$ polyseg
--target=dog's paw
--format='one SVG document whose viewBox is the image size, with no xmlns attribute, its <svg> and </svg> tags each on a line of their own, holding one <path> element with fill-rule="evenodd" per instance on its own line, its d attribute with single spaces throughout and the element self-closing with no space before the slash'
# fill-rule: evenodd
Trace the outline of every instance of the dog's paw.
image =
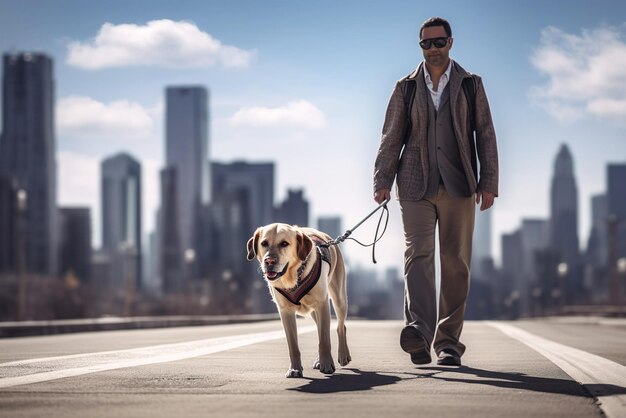
<svg viewBox="0 0 626 418">
<path fill-rule="evenodd" d="M 303 373 L 301 369 L 294 369 L 290 368 L 287 372 L 285 376 L 287 378 L 301 378 L 303 377 Z"/>
<path fill-rule="evenodd" d="M 338 361 L 339 363 L 342 367 L 348 365 L 351 361 L 352 360 L 349 352 L 345 352 L 347 353 L 339 353 L 338 357 Z"/>
<path fill-rule="evenodd" d="M 326 360 L 318 360 L 314 365 L 314 369 L 318 369 L 322 373 L 327 374 L 331 374 L 335 372 L 335 366 L 333 361 L 331 357 L 330 359 Z"/>
</svg>

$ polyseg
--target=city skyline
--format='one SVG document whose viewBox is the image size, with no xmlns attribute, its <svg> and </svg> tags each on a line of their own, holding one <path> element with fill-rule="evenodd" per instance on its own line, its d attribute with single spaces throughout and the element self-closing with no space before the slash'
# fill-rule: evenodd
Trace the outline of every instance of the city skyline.
<svg viewBox="0 0 626 418">
<path fill-rule="evenodd" d="M 399 17 L 395 11 L 412 3 L 398 2 L 393 7 L 371 6 L 355 12 L 349 4 L 292 5 L 270 1 L 264 9 L 247 6 L 239 24 L 233 24 L 236 9 L 248 3 L 202 5 L 198 2 L 188 2 L 178 9 L 156 1 L 148 13 L 139 7 L 128 12 L 116 7 L 87 7 L 69 1 L 67 10 L 77 24 L 70 25 L 55 7 L 41 2 L 4 2 L 2 50 L 48 50 L 55 60 L 56 105 L 59 176 L 59 205 L 90 205 L 93 222 L 99 219 L 96 168 L 103 157 L 124 150 L 140 159 L 144 168 L 144 237 L 152 231 L 159 192 L 158 170 L 164 166 L 164 89 L 171 85 L 203 85 L 212 92 L 211 161 L 277 162 L 275 204 L 284 200 L 289 188 L 304 188 L 311 204 L 310 220 L 339 213 L 348 228 L 372 209 L 371 176 L 384 110 L 393 81 L 408 73 L 421 59 L 415 40 L 420 22 L 436 13 L 451 20 L 456 43 L 451 56 L 469 69 L 483 76 L 494 115 L 501 156 L 501 193 L 492 212 L 492 241 L 520 226 L 523 218 L 548 218 L 552 159 L 562 142 L 571 145 L 579 187 L 579 246 L 585 249 L 591 225 L 591 196 L 606 193 L 606 165 L 626 160 L 622 123 L 625 83 L 603 66 L 609 53 L 611 68 L 619 68 L 624 45 L 623 3 L 603 2 L 601 8 L 574 1 L 567 10 L 535 2 L 534 7 L 478 2 L 473 12 L 454 2 L 444 6 L 428 6 Z M 194 49 L 190 55 L 168 57 L 158 53 L 161 45 L 132 57 L 119 56 L 104 60 L 98 45 L 117 33 L 172 34 L 175 29 L 187 29 L 188 38 L 177 39 L 184 45 L 213 45 L 213 49 Z M 390 231 L 377 248 L 381 265 L 400 265 L 403 254 L 397 203 L 392 202 Z M 370 252 L 351 245 L 347 250 L 358 262 L 369 263 Z M 549 66 L 558 57 L 567 59 L 574 71 Z M 32 31 L 25 33 L 14 24 L 19 21 L 31 22 Z M 590 76 L 592 69 L 600 71 L 602 82 L 596 86 Z M 373 31 L 367 26 L 380 20 L 388 30 Z M 97 115 L 109 116 L 111 123 L 105 126 Z M 100 243 L 99 228 L 94 228 L 94 243 Z M 487 39 L 495 41 L 494 47 L 484 48 Z M 374 236 L 364 226 L 363 237 Z M 508 19 L 517 13 L 527 19 Z M 285 19 L 272 17 L 278 10 Z M 24 17 L 23 4 L 31 13 Z M 493 245 L 497 257 L 500 245 Z"/>
<path fill-rule="evenodd" d="M 273 175 L 270 180 L 267 186 L 263 186 L 254 191 L 254 182 L 252 179 L 258 180 L 264 177 L 250 177 L 246 172 L 248 166 L 271 166 L 272 172 L 277 162 L 261 163 L 252 161 L 238 160 L 228 164 L 218 161 L 211 161 L 208 159 L 198 161 L 198 164 L 206 167 L 197 169 L 199 176 L 209 178 L 209 174 L 199 174 L 205 169 L 210 173 L 209 166 L 220 167 L 231 164 L 234 169 L 230 174 L 229 180 L 224 180 L 221 175 L 216 176 L 212 187 L 204 186 L 199 186 L 198 194 L 204 196 L 202 199 L 203 201 L 208 198 L 208 194 L 221 188 L 228 187 L 229 182 L 234 182 L 242 187 L 251 188 L 253 195 L 262 195 L 266 196 L 275 195 L 273 189 L 276 182 Z M 567 207 L 567 205 L 575 205 L 573 215 L 565 214 L 565 217 L 569 219 L 570 226 L 563 228 L 563 231 L 572 230 L 571 226 L 572 220 L 578 218 L 577 212 L 578 208 L 579 200 L 576 195 L 576 179 L 574 173 L 574 165 L 573 158 L 568 148 L 567 144 L 561 144 L 560 148 L 555 158 L 554 167 L 554 171 L 552 180 L 553 186 L 552 197 L 552 201 L 563 207 Z M 481 258 L 485 258 L 489 255 L 492 256 L 498 251 L 493 251 L 493 247 L 489 243 L 491 236 L 487 237 L 482 229 L 490 230 L 491 224 L 491 212 L 481 213 L 477 212 L 477 228 L 474 239 L 476 247 L 475 265 L 473 266 L 473 270 L 480 271 L 480 262 Z M 302 199 L 304 189 L 295 190 L 291 189 L 287 189 L 287 198 L 282 203 L 276 198 L 271 202 L 266 202 L 267 208 L 260 212 L 267 214 L 256 219 L 256 223 L 261 224 L 270 222 L 270 218 L 268 209 L 276 213 L 278 217 L 285 216 L 280 214 L 284 211 L 281 207 L 286 202 L 294 196 L 300 196 L 297 198 Z M 198 90 L 203 96 L 199 99 L 192 99 L 200 102 L 200 107 L 204 107 L 204 102 L 208 102 L 208 95 L 206 89 L 201 86 L 190 87 L 186 86 L 173 87 L 171 86 L 165 86 L 165 92 L 169 96 L 176 91 L 184 92 Z M 551 238 L 547 241 L 554 239 L 551 237 L 563 235 L 546 229 L 551 228 L 558 228 L 554 225 L 550 225 L 549 218 L 541 219 L 524 217 L 520 219 L 519 229 L 522 233 L 526 230 L 526 225 L 532 222 L 540 222 L 545 223 L 546 234 Z M 102 174 L 105 175 L 104 167 L 111 161 L 122 159 L 128 159 L 133 160 L 132 156 L 123 151 L 113 156 L 105 156 L 101 162 L 102 168 Z M 102 212 L 103 219 L 101 221 L 101 230 L 103 234 L 102 249 L 107 250 L 112 244 L 106 244 L 106 233 L 107 229 L 105 219 L 104 212 Z M 573 192 L 568 192 L 555 195 L 554 187 L 555 182 L 563 184 L 565 181 L 565 188 L 561 184 L 561 188 L 569 189 L 573 188 Z M 136 183 L 141 186 L 141 167 L 137 162 L 133 162 L 138 167 L 134 170 L 138 173 L 139 179 Z M 184 131 L 189 129 L 186 125 L 190 125 L 198 124 L 191 118 L 182 126 Z M 135 277 L 142 277 L 141 270 L 141 261 L 137 265 L 138 272 Z M 169 147 L 177 152 L 180 152 L 175 144 L 170 141 Z M 560 218 L 559 214 L 553 209 L 552 218 Z M 262 191 L 271 184 L 271 193 L 267 193 Z M 177 114 L 184 114 L 185 106 L 177 110 Z M 587 248 L 586 244 L 581 243 L 579 247 L 581 251 Z M 136 204 L 140 209 L 142 200 L 139 196 Z M 209 111 L 210 107 L 200 111 L 201 116 Z M 232 243 L 231 250 L 235 251 L 238 243 Z M 565 243 L 569 243 L 571 248 L 571 239 L 561 239 Z M 167 171 L 167 167 L 163 167 L 161 174 L 163 176 Z M 157 224 L 155 221 L 155 227 L 149 232 L 152 233 L 157 230 Z M 190 114 L 198 113 L 192 109 L 188 109 Z M 178 138 L 174 130 L 170 136 Z M 198 152 L 191 152 L 190 156 L 193 155 L 198 156 Z M 138 238 L 139 243 L 142 241 L 143 233 Z M 136 192 L 141 197 L 141 187 Z M 106 206 L 103 200 L 100 201 L 103 208 Z M 164 182 L 163 178 L 161 187 L 167 187 Z M 103 189 L 101 196 L 103 198 L 106 194 Z M 305 224 L 302 222 L 289 222 L 296 224 Z M 608 170 L 610 169 L 610 162 L 605 168 Z M 593 206 L 593 196 L 591 196 L 590 202 Z M 577 233 L 574 225 L 573 232 L 576 236 Z M 535 244 L 535 248 L 541 248 L 541 245 Z M 23 56 L 28 56 L 30 52 L 25 52 Z M 184 161 L 180 161 L 179 166 L 184 165 Z M 97 223 L 99 219 L 93 219 L 92 222 Z M 550 245 L 554 246 L 559 247 L 555 242 Z M 200 119 L 208 119 L 206 115 Z M 287 219 L 279 220 L 275 219 L 281 221 L 290 221 Z M 531 263 L 531 270 L 535 270 Z M 245 237 L 242 235 L 241 240 L 243 241 Z M 94 250 L 99 247 L 93 246 Z M 201 145 L 201 147 L 206 147 L 206 145 Z M 571 186 L 568 182 L 573 182 Z M 616 188 L 615 183 L 612 188 Z M 58 207 L 62 210 L 62 205 Z M 252 225 L 249 229 L 254 229 Z M 575 238 L 574 242 L 579 241 Z M 198 106 L 198 103 L 192 106 Z M 606 189 L 609 189 L 608 183 Z M 488 248 L 488 250 L 482 248 L 484 247 Z M 167 145 L 167 137 L 165 141 Z M 593 229 L 593 221 L 591 227 Z M 568 258 L 572 258 L 571 254 Z M 141 249 L 138 253 L 141 254 Z M 255 215 L 253 219 L 257 218 Z M 139 228 L 141 223 L 139 222 Z"/>
</svg>

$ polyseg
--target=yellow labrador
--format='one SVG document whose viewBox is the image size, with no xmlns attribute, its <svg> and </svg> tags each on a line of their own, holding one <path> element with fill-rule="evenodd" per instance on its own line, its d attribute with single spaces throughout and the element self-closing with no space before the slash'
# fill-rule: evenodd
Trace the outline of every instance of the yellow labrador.
<svg viewBox="0 0 626 418">
<path fill-rule="evenodd" d="M 274 223 L 257 229 L 247 243 L 247 260 L 258 259 L 263 274 L 268 283 L 272 297 L 278 308 L 287 339 L 290 359 L 290 365 L 285 377 L 302 377 L 302 367 L 297 335 L 296 314 L 303 316 L 310 315 L 317 325 L 319 341 L 319 354 L 313 367 L 328 375 L 336 370 L 331 352 L 330 327 L 330 312 L 329 295 L 337 316 L 338 325 L 337 329 L 339 340 L 338 361 L 341 366 L 347 365 L 351 360 L 347 343 L 345 321 L 348 311 L 345 268 L 342 255 L 337 245 L 326 249 L 318 248 L 316 244 L 330 240 L 330 236 L 311 228 L 303 228 L 286 224 Z"/>
</svg>

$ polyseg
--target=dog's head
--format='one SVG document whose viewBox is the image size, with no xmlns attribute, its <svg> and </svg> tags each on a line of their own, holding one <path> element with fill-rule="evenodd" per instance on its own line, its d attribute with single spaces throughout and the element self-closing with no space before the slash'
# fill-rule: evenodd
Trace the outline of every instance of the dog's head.
<svg viewBox="0 0 626 418">
<path fill-rule="evenodd" d="M 265 278 L 271 283 L 286 275 L 287 277 L 294 278 L 298 268 L 307 257 L 311 251 L 314 245 L 313 241 L 296 226 L 287 225 L 287 224 L 276 223 L 257 228 L 254 234 L 247 242 L 247 259 L 252 260 L 256 257 L 260 264 Z"/>
</svg>

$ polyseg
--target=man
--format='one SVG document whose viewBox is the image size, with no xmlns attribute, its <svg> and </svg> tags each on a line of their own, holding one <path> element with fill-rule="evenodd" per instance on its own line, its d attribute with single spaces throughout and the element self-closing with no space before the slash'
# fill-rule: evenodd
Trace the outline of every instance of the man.
<svg viewBox="0 0 626 418">
<path fill-rule="evenodd" d="M 397 82 L 388 105 L 374 173 L 374 199 L 378 203 L 390 198 L 390 188 L 397 176 L 397 194 L 400 205 L 406 245 L 405 258 L 405 326 L 400 335 L 400 344 L 415 364 L 431 363 L 431 344 L 438 356 L 437 364 L 460 366 L 465 347 L 460 340 L 469 285 L 472 238 L 475 214 L 474 199 L 482 211 L 489 209 L 498 193 L 498 163 L 496 139 L 488 102 L 481 78 L 466 71 L 448 56 L 453 43 L 450 25 L 445 19 L 434 17 L 424 22 L 420 29 L 420 44 L 425 60 L 408 76 Z M 434 256 L 435 228 L 438 223 L 441 267 L 441 285 L 438 328 L 437 321 Z M 480 173 L 477 173 L 476 153 L 480 163 Z"/>
</svg>

